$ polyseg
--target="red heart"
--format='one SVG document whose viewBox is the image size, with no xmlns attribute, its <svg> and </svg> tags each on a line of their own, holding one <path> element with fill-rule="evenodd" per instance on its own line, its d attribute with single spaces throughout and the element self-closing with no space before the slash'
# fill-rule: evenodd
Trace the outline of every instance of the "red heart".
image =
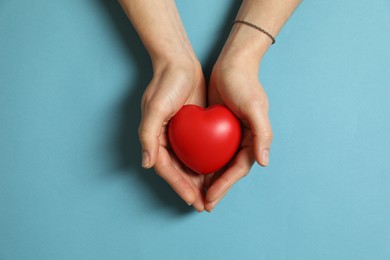
<svg viewBox="0 0 390 260">
<path fill-rule="evenodd" d="M 169 142 L 173 150 L 179 159 L 187 166 L 191 169 L 200 174 L 209 174 L 220 169 L 228 163 L 236 153 L 241 141 L 241 126 L 240 122 L 234 114 L 227 108 L 221 105 L 215 105 L 208 108 L 204 109 L 196 105 L 186 105 L 182 107 L 170 121 L 168 131 Z"/>
</svg>

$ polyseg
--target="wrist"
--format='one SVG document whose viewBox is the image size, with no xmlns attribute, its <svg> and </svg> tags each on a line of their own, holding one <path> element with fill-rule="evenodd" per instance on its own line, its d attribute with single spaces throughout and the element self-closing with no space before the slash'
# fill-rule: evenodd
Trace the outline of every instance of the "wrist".
<svg viewBox="0 0 390 260">
<path fill-rule="evenodd" d="M 259 67 L 262 59 L 272 42 L 270 38 L 266 35 L 264 33 L 260 32 L 255 29 L 243 24 L 236 23 L 233 27 L 231 32 L 228 38 L 218 59 L 218 62 L 231 64 L 236 63 L 241 66 L 250 67 L 255 69 Z"/>
<path fill-rule="evenodd" d="M 172 35 L 167 39 L 163 39 L 157 40 L 155 39 L 151 40 L 152 44 L 146 43 L 145 45 L 148 52 L 152 60 L 153 61 L 164 60 L 168 60 L 175 59 L 175 57 L 191 58 L 192 59 L 195 57 L 194 52 L 190 43 L 188 39 L 179 39 L 184 37 L 177 35 Z"/>
<path fill-rule="evenodd" d="M 184 71 L 192 73 L 197 73 L 198 71 L 202 71 L 201 64 L 193 53 L 189 52 L 176 52 L 152 57 L 153 72 L 155 76 L 160 75 L 164 72 L 169 71 L 176 71 L 177 73 L 180 71 Z"/>
<path fill-rule="evenodd" d="M 161 44 L 160 48 L 154 51 L 148 50 L 152 61 L 153 67 L 155 71 L 162 68 L 169 66 L 173 66 L 182 64 L 183 67 L 196 66 L 200 63 L 199 62 L 190 44 L 188 43 L 176 43 L 171 44 L 167 43 L 168 44 Z"/>
</svg>

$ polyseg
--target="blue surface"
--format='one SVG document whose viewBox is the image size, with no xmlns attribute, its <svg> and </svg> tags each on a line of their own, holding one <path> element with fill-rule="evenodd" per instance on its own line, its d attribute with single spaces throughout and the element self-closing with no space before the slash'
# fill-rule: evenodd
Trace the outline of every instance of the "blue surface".
<svg viewBox="0 0 390 260">
<path fill-rule="evenodd" d="M 368 1 L 304 1 L 277 38 L 277 44 L 270 49 L 262 65 L 261 80 L 270 98 L 273 129 L 275 133 L 270 166 L 265 169 L 255 166 L 250 175 L 237 184 L 212 213 L 198 214 L 182 202 L 169 187 L 152 172 L 140 170 L 140 148 L 136 132 L 140 117 L 139 104 L 143 89 L 151 77 L 150 59 L 117 2 L 108 0 L 60 1 L 39 0 L 31 1 L 1 0 L 0 5 L 0 259 L 289 259 L 328 259 L 379 260 L 390 259 L 390 74 L 390 4 L 389 0 Z M 178 5 L 194 48 L 208 74 L 228 31 L 238 5 L 235 0 L 193 1 L 178 0 Z"/>
</svg>

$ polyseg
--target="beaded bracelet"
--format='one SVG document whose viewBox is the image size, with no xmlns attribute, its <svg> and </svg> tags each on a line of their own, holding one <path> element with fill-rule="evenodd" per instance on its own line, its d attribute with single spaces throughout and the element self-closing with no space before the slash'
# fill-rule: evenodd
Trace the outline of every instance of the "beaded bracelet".
<svg viewBox="0 0 390 260">
<path fill-rule="evenodd" d="M 236 23 L 241 23 L 247 25 L 260 31 L 265 34 L 272 40 L 272 44 L 274 44 L 276 42 L 274 37 L 272 35 L 262 28 L 256 25 L 246 21 L 242 20 L 236 20 L 231 24 L 234 25 Z"/>
</svg>

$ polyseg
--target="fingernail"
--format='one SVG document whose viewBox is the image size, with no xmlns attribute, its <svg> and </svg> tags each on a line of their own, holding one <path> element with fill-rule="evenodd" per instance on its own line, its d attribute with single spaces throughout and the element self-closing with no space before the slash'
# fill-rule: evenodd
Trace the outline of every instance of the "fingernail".
<svg viewBox="0 0 390 260">
<path fill-rule="evenodd" d="M 211 213 L 215 208 L 216 206 L 215 202 L 213 205 L 212 203 L 210 210 L 207 212 Z"/>
<path fill-rule="evenodd" d="M 269 162 L 269 149 L 265 149 L 264 151 L 263 149 L 262 158 L 262 162 L 264 166 L 267 166 Z"/>
<path fill-rule="evenodd" d="M 145 168 L 149 166 L 150 161 L 150 157 L 148 152 L 147 151 L 143 151 L 142 156 L 142 166 Z"/>
<path fill-rule="evenodd" d="M 210 207 L 208 208 L 210 208 L 208 212 L 210 213 L 214 210 L 217 205 L 217 203 L 221 200 L 216 200 L 210 203 Z"/>
</svg>

